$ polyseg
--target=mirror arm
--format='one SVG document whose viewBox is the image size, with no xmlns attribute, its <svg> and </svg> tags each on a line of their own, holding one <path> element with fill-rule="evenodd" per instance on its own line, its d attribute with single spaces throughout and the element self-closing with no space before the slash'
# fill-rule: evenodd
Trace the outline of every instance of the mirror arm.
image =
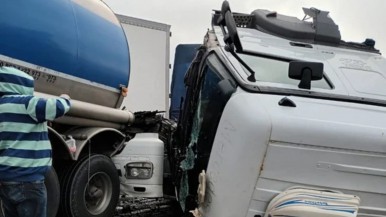
<svg viewBox="0 0 386 217">
<path fill-rule="evenodd" d="M 255 73 L 255 71 L 246 64 L 237 54 L 234 50 L 234 49 L 225 48 L 240 62 L 242 66 L 243 65 L 251 74 L 247 77 L 248 81 L 252 82 L 256 82 Z"/>
<path fill-rule="evenodd" d="M 309 68 L 306 68 L 302 70 L 301 80 L 298 86 L 299 88 L 304 89 L 311 89 L 312 72 L 313 71 Z"/>
</svg>

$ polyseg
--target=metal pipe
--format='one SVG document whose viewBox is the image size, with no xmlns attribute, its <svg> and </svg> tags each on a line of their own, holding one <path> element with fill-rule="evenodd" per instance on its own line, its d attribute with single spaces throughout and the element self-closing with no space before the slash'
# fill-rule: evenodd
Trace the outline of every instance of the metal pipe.
<svg viewBox="0 0 386 217">
<path fill-rule="evenodd" d="M 102 127 L 111 128 L 119 130 L 124 129 L 125 125 L 121 124 L 114 123 L 102 121 L 95 120 L 82 118 L 69 116 L 64 116 L 54 120 L 55 123 L 65 124 L 68 125 L 72 125 L 88 127 Z"/>
<path fill-rule="evenodd" d="M 134 114 L 131 112 L 103 106 L 98 105 L 71 99 L 71 106 L 70 111 L 65 116 L 78 117 L 84 119 L 100 121 L 108 123 L 123 124 L 127 125 L 134 122 Z M 35 96 L 46 98 L 57 98 L 58 96 L 51 95 L 39 92 L 35 92 Z"/>
</svg>

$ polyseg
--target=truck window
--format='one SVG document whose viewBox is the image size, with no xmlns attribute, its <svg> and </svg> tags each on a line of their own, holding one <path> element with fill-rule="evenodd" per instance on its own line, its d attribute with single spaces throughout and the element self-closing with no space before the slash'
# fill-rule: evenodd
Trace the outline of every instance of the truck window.
<svg viewBox="0 0 386 217">
<path fill-rule="evenodd" d="M 254 70 L 256 74 L 255 75 L 256 80 L 262 82 L 268 82 L 277 83 L 288 84 L 296 86 L 299 84 L 299 80 L 289 79 L 288 74 L 289 62 L 283 61 L 267 58 L 256 56 L 244 54 L 239 54 L 240 58 L 242 58 L 246 63 L 246 64 Z M 322 80 L 312 81 L 312 87 L 315 88 L 332 89 L 331 85 L 328 82 L 325 77 Z M 244 71 L 249 72 L 244 67 Z"/>
<path fill-rule="evenodd" d="M 181 126 L 180 133 L 175 138 L 175 142 L 182 141 L 186 149 L 184 159 L 178 164 L 182 171 L 181 178 L 177 180 L 180 182 L 179 191 L 179 196 L 181 201 L 185 201 L 188 195 L 196 195 L 198 183 L 198 174 L 204 169 L 206 169 L 208 164 L 213 142 L 216 134 L 217 128 L 226 104 L 236 89 L 237 85 L 226 68 L 222 64 L 214 52 L 205 59 L 194 63 L 198 64 L 203 63 L 201 67 L 193 67 L 188 76 L 189 81 L 192 81 L 188 87 L 187 101 L 184 104 L 184 110 L 180 119 Z M 181 204 L 184 208 L 185 203 Z M 193 209 L 195 205 L 191 207 Z"/>
<path fill-rule="evenodd" d="M 196 140 L 196 145 L 197 167 L 201 170 L 206 169 L 208 162 L 214 139 L 221 116 L 225 106 L 231 95 L 235 90 L 236 86 L 233 82 L 224 66 L 220 62 L 215 55 L 212 55 L 207 58 L 205 66 L 203 68 L 202 78 L 198 100 L 194 118 L 194 123 L 191 136 L 192 140 Z"/>
</svg>

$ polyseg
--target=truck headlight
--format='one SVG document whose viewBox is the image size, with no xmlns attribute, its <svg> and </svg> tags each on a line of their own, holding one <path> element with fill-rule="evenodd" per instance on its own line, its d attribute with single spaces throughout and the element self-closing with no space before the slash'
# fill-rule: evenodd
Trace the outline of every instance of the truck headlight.
<svg viewBox="0 0 386 217">
<path fill-rule="evenodd" d="M 127 164 L 126 163 L 125 168 L 126 172 L 125 177 L 128 179 L 149 179 L 152 177 L 153 173 L 153 164 L 150 162 L 132 162 Z"/>
</svg>

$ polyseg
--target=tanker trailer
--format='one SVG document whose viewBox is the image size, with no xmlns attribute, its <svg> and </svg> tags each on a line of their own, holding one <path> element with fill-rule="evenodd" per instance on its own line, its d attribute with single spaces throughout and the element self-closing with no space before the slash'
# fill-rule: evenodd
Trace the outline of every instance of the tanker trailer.
<svg viewBox="0 0 386 217">
<path fill-rule="evenodd" d="M 72 99 L 72 108 L 66 116 L 50 123 L 49 136 L 52 146 L 53 168 L 52 173 L 46 176 L 46 183 L 48 190 L 48 216 L 55 216 L 60 207 L 59 215 L 84 217 L 89 216 L 99 217 L 104 216 L 113 216 L 120 195 L 119 182 L 119 175 L 115 166 L 110 157 L 122 149 L 127 138 L 125 129 L 134 119 L 134 115 L 128 111 L 118 110 L 127 91 L 130 65 L 129 51 L 125 35 L 120 23 L 114 14 L 103 2 L 88 0 L 65 0 L 47 1 L 32 0 L 23 2 L 6 1 L 2 2 L 2 12 L 0 16 L 0 66 L 12 66 L 34 77 L 35 81 L 35 94 L 44 97 L 54 97 L 64 93 L 70 95 Z"/>
</svg>

